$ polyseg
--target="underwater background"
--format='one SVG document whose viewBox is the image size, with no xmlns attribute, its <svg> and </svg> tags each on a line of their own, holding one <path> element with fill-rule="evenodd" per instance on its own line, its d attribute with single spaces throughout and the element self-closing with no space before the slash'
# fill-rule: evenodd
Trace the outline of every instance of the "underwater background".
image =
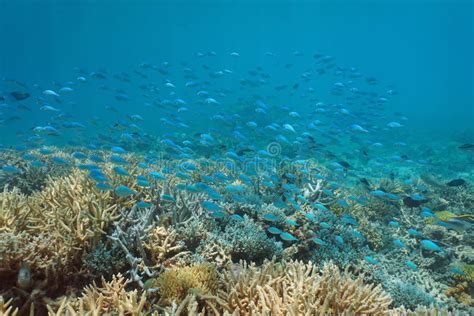
<svg viewBox="0 0 474 316">
<path fill-rule="evenodd" d="M 119 315 L 260 315 L 391 314 L 474 315 L 474 46 L 474 1 L 270 1 L 157 1 L 0 0 L 0 315 L 87 315 L 92 313 Z"/>
</svg>

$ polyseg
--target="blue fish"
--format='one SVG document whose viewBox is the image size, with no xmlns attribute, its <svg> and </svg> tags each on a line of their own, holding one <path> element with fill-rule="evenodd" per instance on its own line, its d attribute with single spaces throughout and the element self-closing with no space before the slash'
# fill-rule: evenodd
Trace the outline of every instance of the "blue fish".
<svg viewBox="0 0 474 316">
<path fill-rule="evenodd" d="M 280 234 L 280 238 L 281 238 L 286 241 L 296 241 L 299 239 L 297 238 L 291 234 L 287 232 L 283 232 Z"/>
<path fill-rule="evenodd" d="M 390 220 L 392 221 L 389 221 L 388 225 L 391 227 L 397 228 L 401 226 L 400 225 L 398 221 Z"/>
<path fill-rule="evenodd" d="M 126 165 L 130 163 L 125 159 L 122 157 L 118 155 L 111 155 L 109 159 L 112 163 Z"/>
<path fill-rule="evenodd" d="M 39 160 L 35 160 L 31 162 L 31 166 L 36 168 L 40 168 L 45 166 L 45 163 Z"/>
<path fill-rule="evenodd" d="M 414 228 L 409 228 L 407 231 L 409 235 L 414 236 L 420 236 L 421 234 Z"/>
<path fill-rule="evenodd" d="M 5 165 L 2 167 L 2 171 L 9 174 L 16 174 L 21 173 L 21 169 L 18 168 L 14 166 L 10 165 Z"/>
<path fill-rule="evenodd" d="M 222 211 L 222 207 L 217 204 L 216 203 L 211 201 L 205 200 L 206 201 L 201 201 L 201 203 L 200 203 L 203 208 L 209 211 L 215 212 L 216 211 Z"/>
<path fill-rule="evenodd" d="M 364 256 L 365 261 L 366 261 L 371 264 L 376 265 L 380 264 L 379 263 L 379 261 L 373 257 L 371 256 Z"/>
<path fill-rule="evenodd" d="M 123 197 L 125 197 L 137 194 L 138 192 L 132 189 L 127 186 L 123 185 L 119 185 L 115 188 L 115 192 L 118 196 Z"/>
<path fill-rule="evenodd" d="M 176 200 L 169 194 L 162 194 L 161 197 L 162 200 L 169 202 L 175 202 Z"/>
<path fill-rule="evenodd" d="M 407 246 L 399 239 L 397 239 L 393 241 L 393 243 L 396 247 L 403 248 L 407 248 Z"/>
<path fill-rule="evenodd" d="M 428 240 L 424 239 L 426 240 L 421 240 L 420 243 L 423 249 L 425 249 L 429 251 L 436 252 L 444 253 L 444 250 L 439 246 L 437 244 L 430 240 Z"/>
<path fill-rule="evenodd" d="M 244 219 L 245 218 L 238 214 L 232 214 L 230 217 L 233 219 L 240 221 L 243 221 Z"/>
<path fill-rule="evenodd" d="M 153 204 L 149 202 L 143 201 L 138 201 L 136 204 L 138 208 L 147 208 L 153 206 Z"/>
<path fill-rule="evenodd" d="M 87 158 L 87 155 L 85 153 L 79 152 L 73 152 L 72 156 L 77 159 L 82 160 Z"/>
<path fill-rule="evenodd" d="M 318 245 L 322 246 L 326 245 L 326 242 L 321 239 L 317 237 L 311 237 L 313 238 L 309 239 Z"/>
<path fill-rule="evenodd" d="M 104 191 L 110 191 L 114 189 L 115 188 L 111 185 L 107 183 L 98 183 L 94 186 L 98 189 Z"/>
<path fill-rule="evenodd" d="M 240 185 L 227 185 L 226 188 L 227 191 L 231 193 L 242 193 L 246 191 L 246 188 L 244 186 Z"/>
<path fill-rule="evenodd" d="M 417 271 L 418 270 L 418 266 L 413 262 L 409 260 L 406 260 L 405 263 L 408 268 L 414 271 Z"/>
<path fill-rule="evenodd" d="M 156 171 L 151 171 L 149 174 L 149 176 L 156 180 L 166 180 L 166 177 L 160 173 Z"/>
<path fill-rule="evenodd" d="M 130 176 L 129 172 L 127 170 L 120 166 L 116 166 L 111 169 L 116 173 L 116 174 L 124 176 Z"/>
<path fill-rule="evenodd" d="M 111 149 L 112 152 L 119 154 L 123 154 L 127 152 L 125 149 L 119 146 L 113 146 Z"/>
<path fill-rule="evenodd" d="M 279 235 L 283 233 L 279 228 L 272 226 L 267 229 L 267 231 L 271 234 L 275 235 Z"/>
<path fill-rule="evenodd" d="M 264 220 L 272 222 L 280 220 L 279 219 L 279 217 L 271 213 L 266 213 L 268 214 L 264 214 L 263 217 Z"/>
</svg>

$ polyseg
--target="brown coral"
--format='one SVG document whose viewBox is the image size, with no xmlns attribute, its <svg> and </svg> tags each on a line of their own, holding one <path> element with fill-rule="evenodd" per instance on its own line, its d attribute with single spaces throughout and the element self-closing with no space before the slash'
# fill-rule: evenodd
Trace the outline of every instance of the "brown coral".
<svg viewBox="0 0 474 316">
<path fill-rule="evenodd" d="M 126 288 L 127 282 L 125 278 L 119 274 L 113 277 L 109 283 L 102 279 L 102 286 L 98 287 L 95 283 L 86 287 L 81 297 L 77 298 L 73 297 L 63 297 L 49 303 L 47 307 L 50 315 L 91 315 L 102 315 L 106 314 L 127 315 L 141 315 L 145 314 L 146 308 L 146 292 L 139 294 L 137 290 L 129 291 Z"/>
<path fill-rule="evenodd" d="M 174 301 L 181 303 L 186 297 L 189 294 L 210 295 L 215 294 L 219 286 L 219 277 L 215 266 L 207 263 L 203 264 L 199 264 L 189 267 L 178 268 L 164 272 L 158 278 L 154 284 L 160 289 L 160 295 L 161 301 L 169 304 Z"/>
<path fill-rule="evenodd" d="M 184 246 L 178 242 L 177 237 L 177 233 L 170 228 L 158 227 L 160 226 L 152 228 L 148 234 L 148 239 L 144 245 L 146 249 L 150 252 L 152 261 L 154 266 L 158 268 L 162 266 L 169 267 L 177 263 L 180 257 L 186 256 L 189 252 L 185 251 Z"/>
<path fill-rule="evenodd" d="M 237 271 L 224 273 L 225 289 L 221 291 L 219 296 L 228 304 L 232 311 L 242 315 L 316 315 L 349 313 L 364 314 L 386 314 L 391 301 L 390 297 L 384 293 L 380 286 L 369 285 L 363 284 L 362 278 L 352 279 L 348 273 L 341 273 L 337 267 L 331 264 L 326 265 L 320 274 L 314 264 L 295 261 L 281 263 L 266 262 L 260 269 L 253 265 L 249 266 L 242 264 Z"/>
</svg>

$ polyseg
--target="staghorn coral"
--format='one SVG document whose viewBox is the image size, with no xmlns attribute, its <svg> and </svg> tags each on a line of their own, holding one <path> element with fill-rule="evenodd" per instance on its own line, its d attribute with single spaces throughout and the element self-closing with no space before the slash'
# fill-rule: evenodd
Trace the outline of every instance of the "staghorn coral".
<svg viewBox="0 0 474 316">
<path fill-rule="evenodd" d="M 189 252 L 184 249 L 184 245 L 180 241 L 179 243 L 177 233 L 174 229 L 157 226 L 148 231 L 148 240 L 144 244 L 145 249 L 149 251 L 151 258 L 154 267 L 169 267 L 177 263 L 180 257 L 186 256 Z"/>
<path fill-rule="evenodd" d="M 108 192 L 98 192 L 79 171 L 74 171 L 71 175 L 60 178 L 49 178 L 44 189 L 29 196 L 23 194 L 17 189 L 0 193 L 0 274 L 4 280 L 0 287 L 0 293 L 8 297 L 16 297 L 15 306 L 21 306 L 22 311 L 39 304 L 39 309 L 43 304 L 42 296 L 53 296 L 64 291 L 68 285 L 84 277 L 81 267 L 82 257 L 105 235 L 105 231 L 112 220 L 116 218 L 117 207 Z M 32 277 L 32 287 L 23 292 L 19 298 L 14 287 L 16 276 L 22 264 L 29 265 Z"/>
<path fill-rule="evenodd" d="M 108 282 L 103 279 L 100 288 L 94 283 L 86 287 L 83 291 L 82 296 L 77 298 L 73 296 L 67 297 L 61 297 L 55 300 L 50 300 L 47 305 L 49 315 L 66 315 L 70 316 L 77 315 L 99 315 L 108 314 L 131 315 L 145 315 L 147 299 L 146 292 L 140 294 L 137 290 L 129 291 L 126 289 L 127 281 L 122 275 L 118 274 L 113 276 L 111 281 Z"/>
<path fill-rule="evenodd" d="M 18 313 L 18 308 L 14 308 L 11 304 L 12 303 L 12 299 L 5 301 L 4 297 L 0 295 L 0 315 L 5 316 L 16 316 Z"/>
<path fill-rule="evenodd" d="M 349 313 L 364 314 L 383 314 L 388 312 L 391 301 L 390 297 L 382 291 L 381 286 L 367 285 L 362 282 L 362 278 L 352 279 L 350 275 L 346 272 L 341 273 L 337 267 L 328 263 L 320 274 L 314 264 L 295 261 L 277 263 L 273 261 L 264 263 L 260 268 L 242 263 L 233 271 L 226 271 L 223 276 L 225 287 L 219 295 L 228 305 L 230 309 L 239 315 L 265 315 L 269 314 L 282 315 L 316 315 Z"/>
</svg>

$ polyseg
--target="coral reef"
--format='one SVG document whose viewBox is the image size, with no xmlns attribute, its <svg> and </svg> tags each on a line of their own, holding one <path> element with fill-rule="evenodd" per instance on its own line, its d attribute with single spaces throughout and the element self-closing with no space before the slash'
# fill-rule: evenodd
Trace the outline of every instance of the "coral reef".
<svg viewBox="0 0 474 316">
<path fill-rule="evenodd" d="M 164 167 L 144 180 L 141 175 L 150 173 L 140 162 L 143 156 L 126 154 L 128 176 L 118 174 L 110 162 L 103 162 L 101 171 L 112 188 L 102 189 L 84 162 L 60 166 L 58 171 L 37 179 L 38 183 L 32 191 L 9 183 L 0 194 L 0 312 L 8 315 L 21 314 L 81 315 L 88 314 L 250 315 L 382 314 L 393 313 L 408 314 L 417 311 L 432 313 L 472 312 L 472 237 L 468 231 L 441 225 L 437 221 L 459 220 L 462 225 L 468 225 L 471 218 L 462 197 L 473 193 L 467 187 L 445 195 L 448 204 L 433 197 L 427 204 L 437 219 L 423 219 L 414 208 L 406 206 L 401 199 L 389 200 L 370 195 L 361 187 L 339 188 L 327 192 L 334 184 L 324 178 L 325 168 L 309 163 L 308 168 L 319 168 L 320 176 L 309 175 L 289 164 L 276 171 L 283 180 L 272 189 L 255 183 L 266 180 L 264 176 L 246 184 L 230 171 L 221 175 L 234 180 L 206 180 L 205 174 L 191 170 L 181 173 L 165 172 Z M 373 189 L 381 188 L 402 195 L 414 194 L 413 186 L 429 186 L 433 192 L 444 192 L 445 188 L 429 184 L 418 178 L 412 185 L 386 180 L 374 181 Z M 420 241 L 429 238 L 441 246 L 443 251 L 431 251 L 420 246 Z M 120 185 L 126 186 L 135 193 L 123 197 L 113 190 Z M 208 174 L 219 174 L 218 166 L 206 165 Z M 70 153 L 57 151 L 56 156 L 73 161 Z M 49 155 L 43 160 L 55 170 Z M 105 161 L 109 159 L 110 153 L 99 152 Z M 19 161 L 11 151 L 7 159 Z M 458 274 L 450 272 L 453 266 L 459 266 Z M 196 166 L 205 165 L 204 161 L 195 161 Z M 17 167 L 26 170 L 26 166 L 18 162 Z"/>
</svg>

